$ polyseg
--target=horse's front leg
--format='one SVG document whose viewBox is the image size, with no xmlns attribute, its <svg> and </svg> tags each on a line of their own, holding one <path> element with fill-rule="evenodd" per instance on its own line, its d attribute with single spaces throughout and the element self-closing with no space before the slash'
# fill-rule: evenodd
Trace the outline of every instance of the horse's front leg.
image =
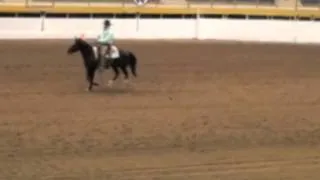
<svg viewBox="0 0 320 180">
<path fill-rule="evenodd" d="M 109 80 L 108 85 L 111 86 L 112 86 L 114 81 L 118 78 L 119 74 L 119 71 L 117 67 L 113 66 L 112 67 L 112 68 L 114 72 L 114 76 L 112 80 Z"/>
<path fill-rule="evenodd" d="M 89 84 L 88 88 L 87 89 L 88 91 L 92 91 L 93 86 L 98 86 L 99 84 L 95 82 L 94 81 L 95 73 L 94 69 L 88 69 L 87 72 L 87 80 Z"/>
</svg>

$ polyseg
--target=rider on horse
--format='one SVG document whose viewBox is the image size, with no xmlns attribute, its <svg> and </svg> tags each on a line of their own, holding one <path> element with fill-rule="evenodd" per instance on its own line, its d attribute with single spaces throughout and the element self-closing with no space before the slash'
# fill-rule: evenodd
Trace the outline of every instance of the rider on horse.
<svg viewBox="0 0 320 180">
<path fill-rule="evenodd" d="M 109 20 L 105 20 L 103 25 L 103 29 L 102 33 L 98 36 L 98 40 L 97 41 L 100 48 L 99 47 L 100 56 L 101 68 L 103 68 L 106 64 L 106 68 L 108 68 L 110 64 L 111 50 L 111 46 L 113 45 L 114 41 L 114 35 L 112 31 L 110 29 L 111 24 Z M 108 56 L 107 61 L 105 57 L 105 56 L 107 55 Z"/>
</svg>

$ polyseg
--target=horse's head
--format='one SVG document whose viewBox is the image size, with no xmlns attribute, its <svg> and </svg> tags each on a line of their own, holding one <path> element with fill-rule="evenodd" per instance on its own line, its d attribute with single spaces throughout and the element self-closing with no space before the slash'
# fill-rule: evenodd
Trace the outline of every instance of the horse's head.
<svg viewBox="0 0 320 180">
<path fill-rule="evenodd" d="M 79 38 L 75 38 L 74 41 L 74 43 L 69 47 L 67 52 L 68 54 L 72 54 L 80 50 L 80 39 Z"/>
<path fill-rule="evenodd" d="M 79 38 L 76 37 L 74 40 L 74 43 L 69 47 L 67 52 L 68 54 L 72 54 L 80 50 L 88 44 L 83 40 Z"/>
</svg>

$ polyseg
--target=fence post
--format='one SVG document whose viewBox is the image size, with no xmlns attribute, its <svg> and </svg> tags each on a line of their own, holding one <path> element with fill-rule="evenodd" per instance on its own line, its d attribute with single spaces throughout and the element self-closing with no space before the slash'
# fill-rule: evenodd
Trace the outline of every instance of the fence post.
<svg viewBox="0 0 320 180">
<path fill-rule="evenodd" d="M 294 6 L 295 15 L 294 19 L 297 19 L 299 15 L 298 10 L 298 0 L 294 0 L 295 2 L 295 8 Z"/>
<path fill-rule="evenodd" d="M 138 33 L 140 29 L 140 12 L 137 12 L 136 15 L 136 32 Z"/>
<path fill-rule="evenodd" d="M 42 33 L 45 29 L 45 24 L 46 12 L 44 11 L 40 11 L 41 25 L 41 29 L 40 29 Z"/>
<path fill-rule="evenodd" d="M 195 35 L 194 39 L 198 39 L 197 40 L 199 39 L 199 35 L 200 31 L 199 33 L 200 24 L 200 20 L 201 16 L 200 15 L 200 11 L 198 7 L 196 11 L 195 26 Z"/>
</svg>

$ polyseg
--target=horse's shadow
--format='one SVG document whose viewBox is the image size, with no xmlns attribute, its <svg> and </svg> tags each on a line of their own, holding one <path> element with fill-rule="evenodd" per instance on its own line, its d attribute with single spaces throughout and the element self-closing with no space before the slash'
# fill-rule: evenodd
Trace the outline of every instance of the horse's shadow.
<svg viewBox="0 0 320 180">
<path fill-rule="evenodd" d="M 137 91 L 133 88 L 123 87 L 100 87 L 100 88 L 95 90 L 95 93 L 100 94 L 119 95 L 122 94 L 131 94 L 136 92 Z"/>
<path fill-rule="evenodd" d="M 96 89 L 93 94 L 102 95 L 143 95 L 152 94 L 156 94 L 159 92 L 155 91 L 149 90 L 144 90 L 137 88 L 136 88 L 133 86 L 125 86 L 113 87 L 103 86 Z"/>
</svg>

